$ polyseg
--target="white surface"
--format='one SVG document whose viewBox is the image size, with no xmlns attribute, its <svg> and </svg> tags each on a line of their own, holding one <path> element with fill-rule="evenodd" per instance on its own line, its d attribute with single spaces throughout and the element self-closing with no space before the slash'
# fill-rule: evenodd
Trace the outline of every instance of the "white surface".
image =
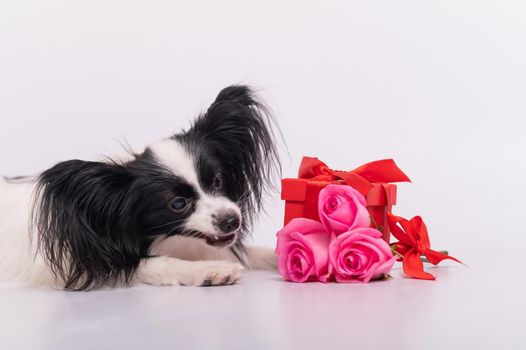
<svg viewBox="0 0 526 350">
<path fill-rule="evenodd" d="M 259 87 L 277 116 L 291 155 L 283 150 L 284 176 L 295 176 L 302 155 L 316 155 L 337 169 L 351 169 L 368 161 L 392 156 L 415 182 L 400 187 L 396 212 L 404 217 L 421 214 L 428 224 L 434 247 L 448 250 L 471 266 L 438 270 L 441 278 L 433 283 L 401 279 L 364 286 L 286 285 L 267 275 L 249 275 L 241 286 L 212 289 L 141 288 L 78 294 L 2 289 L 0 315 L 2 343 L 38 344 L 52 349 L 64 344 L 88 347 L 106 341 L 125 347 L 154 343 L 169 348 L 188 348 L 210 342 L 219 345 L 229 342 L 243 348 L 280 344 L 294 348 L 299 339 L 313 346 L 319 342 L 338 349 L 345 344 L 400 342 L 413 348 L 431 348 L 430 344 L 469 344 L 483 348 L 518 348 L 522 340 L 519 327 L 525 323 L 523 253 L 526 242 L 524 225 L 526 117 L 526 3 L 522 1 L 297 1 L 267 1 L 256 4 L 243 1 L 121 1 L 36 1 L 3 0 L 0 4 L 0 174 L 12 175 L 35 173 L 59 161 L 118 152 L 124 138 L 136 149 L 189 125 L 189 120 L 208 105 L 223 86 L 241 81 Z M 268 214 L 255 229 L 254 241 L 272 247 L 284 208 L 277 195 L 269 199 Z"/>
<path fill-rule="evenodd" d="M 522 334 L 526 320 L 524 294 L 516 288 L 514 268 L 510 269 L 503 275 L 490 270 L 473 268 L 445 267 L 431 270 L 438 275 L 439 280 L 435 282 L 401 279 L 399 268 L 394 270 L 395 279 L 363 285 L 334 284 L 324 285 L 319 283 L 299 284 L 282 282 L 278 275 L 267 272 L 249 272 L 240 285 L 224 287 L 158 287 L 140 286 L 133 288 L 80 293 L 6 288 L 0 289 L 0 305 L 2 311 L 0 341 L 3 349 L 216 349 L 382 349 L 524 349 L 526 343 Z"/>
</svg>

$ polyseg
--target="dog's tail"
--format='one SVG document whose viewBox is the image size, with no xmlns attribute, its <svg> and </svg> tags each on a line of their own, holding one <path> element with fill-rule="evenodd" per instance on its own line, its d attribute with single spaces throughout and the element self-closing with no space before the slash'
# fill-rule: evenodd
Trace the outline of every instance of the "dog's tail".
<svg viewBox="0 0 526 350">
<path fill-rule="evenodd" d="M 1 176 L 0 179 L 0 183 L 14 184 L 21 183 L 31 183 L 36 181 L 37 177 L 35 176 L 17 176 L 11 177 L 5 176 Z"/>
</svg>

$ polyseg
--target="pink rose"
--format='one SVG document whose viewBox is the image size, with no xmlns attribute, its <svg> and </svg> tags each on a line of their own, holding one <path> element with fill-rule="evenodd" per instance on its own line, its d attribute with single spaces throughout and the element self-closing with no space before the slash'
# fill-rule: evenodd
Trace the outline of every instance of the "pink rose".
<svg viewBox="0 0 526 350">
<path fill-rule="evenodd" d="M 389 245 L 382 239 L 382 235 L 378 230 L 370 228 L 359 228 L 346 232 L 337 237 L 330 243 L 329 250 L 330 261 L 336 281 L 341 282 L 368 282 L 373 279 L 377 279 L 383 275 L 389 273 L 396 259 L 393 255 Z"/>
<path fill-rule="evenodd" d="M 342 185 L 328 185 L 320 191 L 318 202 L 319 214 L 320 219 L 327 231 L 334 233 L 338 235 L 356 228 L 363 227 L 370 227 L 370 217 L 366 207 L 366 202 L 364 196 L 350 186 Z"/>
<path fill-rule="evenodd" d="M 282 229 L 277 233 L 278 242 L 276 248 L 276 253 L 279 257 L 278 264 L 279 271 L 285 279 L 294 282 L 302 282 L 316 280 L 323 282 L 327 282 L 329 275 L 329 267 L 328 248 L 330 240 L 330 236 L 319 222 L 302 218 L 298 218 L 292 220 Z"/>
</svg>

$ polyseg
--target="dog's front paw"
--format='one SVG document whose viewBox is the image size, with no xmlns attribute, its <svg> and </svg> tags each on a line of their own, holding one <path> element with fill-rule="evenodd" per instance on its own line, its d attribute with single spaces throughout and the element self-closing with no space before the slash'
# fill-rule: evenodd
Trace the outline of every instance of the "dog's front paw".
<svg viewBox="0 0 526 350">
<path fill-rule="evenodd" d="M 219 260 L 215 261 L 188 261 L 166 257 L 156 257 L 147 259 L 141 265 L 137 274 L 139 281 L 149 284 L 156 285 L 212 286 L 233 284 L 237 282 L 240 278 L 244 269 L 239 263 Z"/>
<path fill-rule="evenodd" d="M 194 272 L 187 275 L 181 284 L 192 286 L 214 286 L 234 284 L 240 279 L 244 268 L 239 263 L 235 263 L 226 261 L 199 261 L 197 266 L 193 266 Z"/>
</svg>

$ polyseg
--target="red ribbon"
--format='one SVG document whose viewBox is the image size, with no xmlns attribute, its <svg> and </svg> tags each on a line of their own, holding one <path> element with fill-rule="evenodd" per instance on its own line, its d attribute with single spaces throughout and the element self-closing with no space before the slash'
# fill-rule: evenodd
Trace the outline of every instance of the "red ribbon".
<svg viewBox="0 0 526 350">
<path fill-rule="evenodd" d="M 370 162 L 350 171 L 333 170 L 317 158 L 307 157 L 303 157 L 302 161 L 300 165 L 298 178 L 308 179 L 316 181 L 342 181 L 356 189 L 365 196 L 371 188 L 373 183 L 411 182 L 408 176 L 400 169 L 392 159 L 387 159 Z"/>
<path fill-rule="evenodd" d="M 462 264 L 462 262 L 451 256 L 432 250 L 430 246 L 430 242 L 427 227 L 420 216 L 414 216 L 411 220 L 407 220 L 401 217 L 393 215 L 389 213 L 387 217 L 389 228 L 394 237 L 400 241 L 394 243 L 396 252 L 403 255 L 402 262 L 404 272 L 411 277 L 419 279 L 431 280 L 435 280 L 435 276 L 424 271 L 423 267 L 423 263 L 420 257 L 424 255 L 431 264 L 436 265 L 443 260 L 448 259 L 453 260 Z"/>
</svg>

